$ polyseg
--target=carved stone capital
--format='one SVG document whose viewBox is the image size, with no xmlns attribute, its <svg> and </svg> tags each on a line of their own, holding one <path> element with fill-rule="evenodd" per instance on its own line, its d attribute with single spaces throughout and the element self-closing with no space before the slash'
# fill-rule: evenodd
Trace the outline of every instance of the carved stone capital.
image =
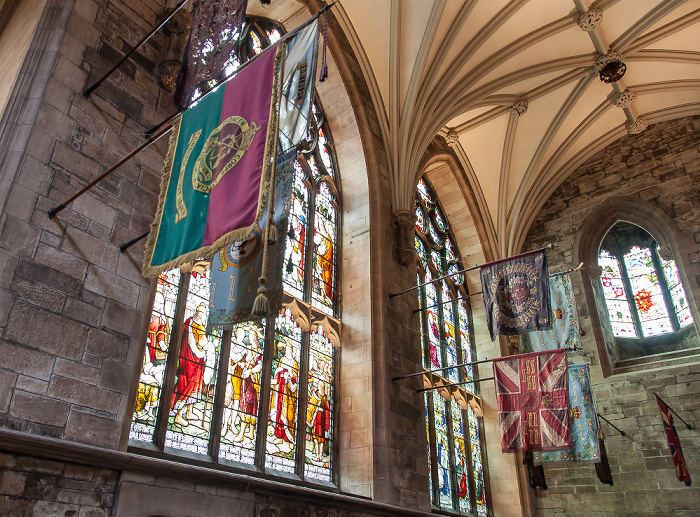
<svg viewBox="0 0 700 517">
<path fill-rule="evenodd" d="M 661 258 L 666 261 L 674 260 L 674 257 L 673 252 L 670 246 L 663 246 L 658 249 L 658 253 Z"/>
<path fill-rule="evenodd" d="M 637 96 L 635 93 L 627 89 L 623 92 L 619 94 L 614 102 L 615 106 L 623 109 L 629 107 L 633 103 Z"/>
<path fill-rule="evenodd" d="M 622 61 L 622 56 L 617 52 L 610 50 L 605 55 L 601 55 L 596 62 L 595 67 L 597 73 L 606 65 L 614 61 Z"/>
<path fill-rule="evenodd" d="M 415 264 L 416 256 L 414 240 L 416 217 L 414 211 L 404 210 L 400 210 L 393 213 L 393 223 L 396 228 L 397 234 L 397 261 L 404 266 Z"/>
<path fill-rule="evenodd" d="M 602 20 L 602 11 L 598 9 L 590 9 L 585 13 L 581 14 L 578 20 L 578 24 L 583 31 L 587 32 L 591 32 L 599 25 Z"/>
<path fill-rule="evenodd" d="M 589 265 L 591 266 L 586 266 L 586 270 L 588 271 L 589 276 L 591 280 L 595 281 L 599 280 L 602 274 L 602 267 L 595 265 Z"/>
<path fill-rule="evenodd" d="M 163 29 L 166 36 L 166 41 L 161 60 L 158 64 L 155 73 L 158 83 L 164 88 L 169 91 L 175 91 L 177 76 L 181 66 L 185 49 L 192 25 L 192 16 L 190 12 L 183 8 L 178 11 L 168 22 Z M 167 16 L 170 9 L 163 16 Z"/>
<path fill-rule="evenodd" d="M 628 122 L 627 125 L 628 134 L 632 135 L 636 135 L 642 133 L 648 126 L 648 122 L 642 118 L 639 118 L 632 123 Z"/>
<path fill-rule="evenodd" d="M 526 113 L 528 109 L 529 105 L 526 101 L 520 101 L 511 106 L 510 110 L 510 114 L 514 116 L 518 116 L 518 117 Z"/>
<path fill-rule="evenodd" d="M 450 131 L 445 137 L 446 143 L 452 148 L 453 148 L 459 144 L 459 136 L 454 132 Z"/>
</svg>

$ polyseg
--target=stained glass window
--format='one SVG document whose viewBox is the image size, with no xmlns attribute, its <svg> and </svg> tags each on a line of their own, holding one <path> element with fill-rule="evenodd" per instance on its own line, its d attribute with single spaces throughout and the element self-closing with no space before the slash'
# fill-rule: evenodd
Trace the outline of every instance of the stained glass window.
<svg viewBox="0 0 700 517">
<path fill-rule="evenodd" d="M 423 180 L 418 183 L 415 212 L 417 216 L 415 243 L 418 256 L 418 284 L 427 284 L 420 288 L 418 293 L 421 323 L 421 341 L 423 363 L 425 370 L 434 370 L 445 366 L 456 365 L 476 360 L 470 333 L 468 295 L 463 273 L 455 273 L 463 269 L 458 252 L 450 235 L 449 222 L 429 184 Z M 448 403 L 436 392 L 432 391 L 425 394 L 431 502 L 436 507 L 454 513 L 487 515 L 485 480 L 480 425 L 473 411 L 465 412 L 453 399 Z M 459 383 L 476 379 L 474 366 L 467 366 L 442 370 L 438 373 L 450 382 Z M 463 388 L 475 394 L 477 382 L 467 382 Z M 436 280 L 447 272 L 454 273 L 454 277 Z"/>
<path fill-rule="evenodd" d="M 646 338 L 675 333 L 693 322 L 684 289 L 675 263 L 669 250 L 665 251 L 666 258 L 662 257 L 661 249 L 647 232 L 639 227 L 628 223 L 617 223 L 604 238 L 598 260 L 602 269 L 601 282 L 614 335 L 623 338 Z"/>
<path fill-rule="evenodd" d="M 318 99 L 313 104 L 314 117 L 303 152 L 297 154 L 282 277 L 285 299 L 281 312 L 260 321 L 243 322 L 226 331 L 206 328 L 211 291 L 209 262 L 199 261 L 162 274 L 154 284 L 152 307 L 129 439 L 132 446 L 213 462 L 223 468 L 257 471 L 319 484 L 337 484 L 334 462 L 335 346 L 340 345 L 336 303 L 339 195 L 336 183 L 338 175 L 330 132 Z M 231 56 L 232 66 L 253 56 L 281 37 L 282 28 L 258 18 L 247 21 L 239 56 Z"/>
</svg>

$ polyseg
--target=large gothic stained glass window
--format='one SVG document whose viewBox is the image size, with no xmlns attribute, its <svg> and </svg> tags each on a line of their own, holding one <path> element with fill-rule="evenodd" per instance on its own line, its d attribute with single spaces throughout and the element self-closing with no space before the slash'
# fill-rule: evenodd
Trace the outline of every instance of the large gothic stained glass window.
<svg viewBox="0 0 700 517">
<path fill-rule="evenodd" d="M 602 270 L 601 281 L 613 334 L 618 338 L 628 338 L 638 340 L 677 333 L 694 322 L 675 261 L 669 248 L 661 248 L 650 234 L 641 228 L 630 223 L 620 222 L 611 229 L 603 240 L 599 254 L 598 263 Z"/>
<path fill-rule="evenodd" d="M 418 261 L 419 300 L 423 367 L 428 370 L 475 361 L 469 318 L 468 293 L 464 277 L 458 251 L 451 236 L 448 221 L 427 181 L 419 180 L 415 207 L 416 223 L 415 241 Z M 482 428 L 476 414 L 471 408 L 464 410 L 453 400 L 447 401 L 435 391 L 427 391 L 425 395 L 431 499 L 434 506 L 450 512 L 488 516 L 483 452 Z M 474 366 L 444 369 L 440 374 L 450 383 L 466 382 L 465 389 L 476 394 L 475 378 Z M 454 273 L 446 278 L 438 278 Z"/>
<path fill-rule="evenodd" d="M 314 102 L 314 117 L 306 141 L 297 155 L 283 270 L 285 298 L 281 312 L 271 318 L 237 324 L 232 330 L 205 332 L 212 286 L 209 262 L 201 261 L 162 274 L 155 283 L 151 313 L 130 433 L 130 445 L 213 462 L 225 468 L 250 469 L 321 484 L 336 484 L 334 461 L 335 348 L 339 345 L 337 281 L 339 211 L 336 164 L 329 129 L 318 101 Z M 240 56 L 231 57 L 231 66 L 243 62 L 280 38 L 283 30 L 271 22 L 257 19 L 246 22 Z"/>
</svg>

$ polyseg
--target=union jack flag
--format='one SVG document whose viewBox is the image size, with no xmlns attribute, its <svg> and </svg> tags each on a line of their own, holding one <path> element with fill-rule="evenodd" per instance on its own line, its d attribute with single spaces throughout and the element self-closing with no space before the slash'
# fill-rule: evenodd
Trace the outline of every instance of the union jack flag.
<svg viewBox="0 0 700 517">
<path fill-rule="evenodd" d="M 675 467 L 677 479 L 684 482 L 686 486 L 691 486 L 691 478 L 685 462 L 677 432 L 675 428 L 673 418 L 669 407 L 661 398 L 656 395 L 657 402 L 660 410 L 663 424 L 666 434 L 667 441 L 669 446 Z"/>
<path fill-rule="evenodd" d="M 549 451 L 567 449 L 571 447 L 571 437 L 569 415 L 568 380 L 568 370 L 565 349 L 553 350 L 507 357 L 494 360 L 493 366 L 503 452 L 534 450 Z"/>
</svg>

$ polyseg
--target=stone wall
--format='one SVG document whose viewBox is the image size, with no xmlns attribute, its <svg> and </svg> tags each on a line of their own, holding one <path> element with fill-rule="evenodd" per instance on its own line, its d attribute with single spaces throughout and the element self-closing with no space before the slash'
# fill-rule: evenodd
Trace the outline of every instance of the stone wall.
<svg viewBox="0 0 700 517">
<path fill-rule="evenodd" d="M 20 455 L 1 453 L 0 458 L 0 515 L 18 517 L 105 517 L 110 516 L 114 501 L 114 494 L 118 473 L 112 470 L 98 470 L 79 465 L 54 461 L 42 460 Z"/>
<path fill-rule="evenodd" d="M 657 393 L 687 421 L 697 428 L 690 431 L 676 418 L 676 426 L 691 475 L 697 478 L 700 464 L 700 435 L 697 430 L 700 421 L 700 357 L 695 355 L 671 361 L 658 360 L 639 367 L 637 371 L 604 376 L 605 348 L 596 342 L 594 306 L 586 293 L 587 272 L 572 274 L 583 338 L 584 352 L 570 356 L 569 363 L 590 362 L 594 397 L 598 411 L 626 433 L 625 438 L 603 422 L 614 486 L 603 485 L 597 480 L 593 465 L 572 462 L 547 465 L 545 469 L 549 490 L 537 494 L 538 514 L 543 516 L 576 515 L 696 515 L 700 504 L 700 487 L 687 487 L 677 480 L 653 391 Z M 700 295 L 700 160 L 700 117 L 686 117 L 651 126 L 640 135 L 624 137 L 597 154 L 565 180 L 539 212 L 530 230 L 526 245 L 530 250 L 555 241 L 559 246 L 549 252 L 551 270 L 556 271 L 575 266 L 579 256 L 577 245 L 587 237 L 581 233 L 586 222 L 602 216 L 600 205 L 613 195 L 656 208 L 677 228 L 676 257 L 685 274 L 687 295 L 697 302 Z M 661 221 L 649 220 L 651 226 Z"/>
</svg>

